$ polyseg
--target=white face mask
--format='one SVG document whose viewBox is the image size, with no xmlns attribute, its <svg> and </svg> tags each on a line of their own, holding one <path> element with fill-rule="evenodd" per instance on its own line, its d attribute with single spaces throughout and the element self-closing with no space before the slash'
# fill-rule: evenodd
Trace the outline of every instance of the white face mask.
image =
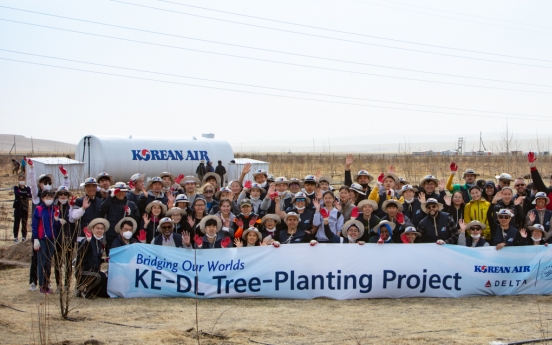
<svg viewBox="0 0 552 345">
<path fill-rule="evenodd" d="M 52 185 L 50 184 L 44 184 L 43 186 L 43 190 L 50 191 L 52 189 Z"/>
<path fill-rule="evenodd" d="M 357 241 L 356 240 L 351 238 L 352 237 L 348 236 L 347 237 L 349 241 L 349 242 L 353 243 Z"/>
<path fill-rule="evenodd" d="M 481 234 L 476 234 L 478 235 L 472 234 L 471 233 L 471 237 L 474 239 L 479 239 L 481 236 Z"/>
<path fill-rule="evenodd" d="M 51 199 L 47 199 L 49 200 L 43 200 L 44 204 L 47 206 L 51 206 L 53 202 L 53 200 Z"/>
<path fill-rule="evenodd" d="M 279 196 L 283 196 L 286 195 L 287 192 L 283 191 L 285 192 L 278 192 Z"/>
<path fill-rule="evenodd" d="M 531 237 L 531 239 L 535 242 L 539 242 L 543 239 L 541 238 L 537 238 Z"/>
<path fill-rule="evenodd" d="M 19 185 L 24 186 L 25 185 L 25 181 L 19 181 Z"/>
<path fill-rule="evenodd" d="M 251 195 L 250 199 L 254 201 L 255 201 L 259 200 L 259 197 L 252 197 Z"/>
<path fill-rule="evenodd" d="M 96 240 L 100 240 L 103 238 L 103 234 L 101 237 L 99 237 L 95 235 L 94 236 Z"/>
<path fill-rule="evenodd" d="M 297 207 L 296 205 L 296 209 L 299 210 L 303 210 L 307 207 Z"/>
<path fill-rule="evenodd" d="M 65 205 L 68 201 L 68 199 L 58 199 L 61 204 Z"/>
<path fill-rule="evenodd" d="M 216 238 L 216 234 L 212 235 L 206 234 L 206 236 L 210 239 Z"/>
<path fill-rule="evenodd" d="M 269 232 L 275 232 L 276 228 L 268 229 L 267 227 L 266 231 Z"/>
<path fill-rule="evenodd" d="M 126 232 L 122 232 L 124 233 L 122 234 L 124 238 L 128 240 L 132 237 L 133 233 L 130 231 L 124 231 Z"/>
</svg>

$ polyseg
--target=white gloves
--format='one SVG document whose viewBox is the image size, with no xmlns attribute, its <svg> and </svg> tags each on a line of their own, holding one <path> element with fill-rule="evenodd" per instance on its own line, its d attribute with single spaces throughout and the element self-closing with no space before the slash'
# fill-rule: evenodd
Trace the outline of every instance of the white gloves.
<svg viewBox="0 0 552 345">
<path fill-rule="evenodd" d="M 33 246 L 35 251 L 39 251 L 40 249 L 40 243 L 38 239 L 34 239 L 34 244 Z"/>
</svg>

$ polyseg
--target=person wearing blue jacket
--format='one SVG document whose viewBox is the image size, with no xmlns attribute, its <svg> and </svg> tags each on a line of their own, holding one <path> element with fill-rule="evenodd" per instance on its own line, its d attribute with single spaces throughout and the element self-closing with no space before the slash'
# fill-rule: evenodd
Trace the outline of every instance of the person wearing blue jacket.
<svg viewBox="0 0 552 345">
<path fill-rule="evenodd" d="M 38 255 L 38 284 L 40 284 L 40 293 L 47 294 L 51 293 L 49 284 L 52 262 L 55 250 L 55 242 L 57 234 L 61 227 L 59 216 L 59 207 L 52 206 L 54 199 L 54 191 L 43 191 L 41 195 L 41 203 L 35 209 L 33 214 L 32 229 L 34 242 L 33 246 Z"/>
</svg>

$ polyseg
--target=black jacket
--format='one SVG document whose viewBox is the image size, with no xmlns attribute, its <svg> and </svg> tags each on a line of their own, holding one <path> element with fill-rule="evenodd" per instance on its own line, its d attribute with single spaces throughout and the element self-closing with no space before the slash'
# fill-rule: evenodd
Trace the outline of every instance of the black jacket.
<svg viewBox="0 0 552 345">
<path fill-rule="evenodd" d="M 105 261 L 102 257 L 104 250 L 102 240 L 98 240 L 93 236 L 89 243 L 86 238 L 81 240 L 78 245 L 77 260 L 77 265 L 78 269 L 82 271 L 86 271 L 99 272 L 100 270 L 101 264 L 105 262 Z"/>
<path fill-rule="evenodd" d="M 115 249 L 113 248 L 121 247 L 127 245 L 138 243 L 140 243 L 134 238 L 132 238 L 130 239 L 128 244 L 124 242 L 120 235 L 113 240 L 110 250 Z"/>
<path fill-rule="evenodd" d="M 106 232 L 106 238 L 114 238 L 119 235 L 115 232 L 115 227 L 118 222 L 123 218 L 127 216 L 125 212 L 125 206 L 128 206 L 130 210 L 130 214 L 128 216 L 133 218 L 138 224 L 141 218 L 137 207 L 134 202 L 127 200 L 126 195 L 123 200 L 119 200 L 118 198 L 114 197 L 109 197 L 104 200 L 100 207 L 99 216 L 108 220 L 110 224 L 109 228 Z"/>
<path fill-rule="evenodd" d="M 100 207 L 103 201 L 100 193 L 96 192 L 94 199 L 89 199 L 89 207 L 85 211 L 82 217 L 78 221 L 80 229 L 79 230 L 79 236 L 84 236 L 84 233 L 82 231 L 83 228 L 88 226 L 89 223 L 94 219 L 99 217 Z M 81 197 L 75 200 L 75 208 L 81 208 L 83 204 L 83 201 L 86 196 Z"/>
</svg>

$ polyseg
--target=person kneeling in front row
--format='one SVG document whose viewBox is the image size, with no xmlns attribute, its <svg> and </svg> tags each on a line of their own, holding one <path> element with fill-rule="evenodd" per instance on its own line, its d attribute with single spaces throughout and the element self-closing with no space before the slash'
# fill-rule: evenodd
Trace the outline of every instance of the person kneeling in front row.
<svg viewBox="0 0 552 345">
<path fill-rule="evenodd" d="M 102 258 L 104 251 L 104 247 L 102 241 L 105 231 L 109 228 L 110 224 L 106 219 L 100 218 L 96 218 L 89 223 L 88 227 L 82 228 L 86 238 L 80 241 L 78 245 L 77 258 L 77 266 L 76 273 L 78 285 L 77 289 L 78 293 L 77 296 L 86 298 L 103 297 L 109 298 L 107 291 L 107 275 L 100 270 L 102 262 L 108 262 L 108 258 Z"/>
</svg>

